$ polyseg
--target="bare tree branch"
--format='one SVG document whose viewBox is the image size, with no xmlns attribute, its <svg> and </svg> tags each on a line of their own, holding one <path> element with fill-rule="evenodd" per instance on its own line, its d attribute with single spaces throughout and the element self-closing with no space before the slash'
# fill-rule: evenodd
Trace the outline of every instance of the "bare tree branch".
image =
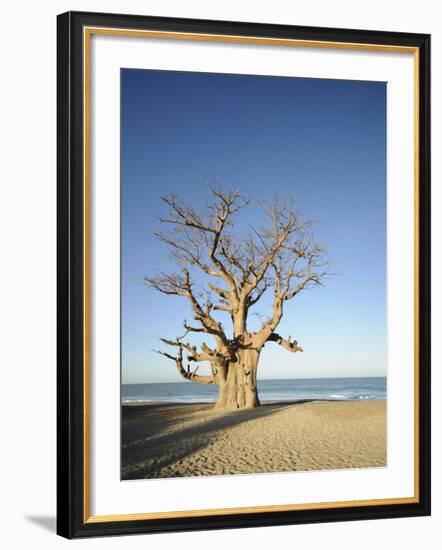
<svg viewBox="0 0 442 550">
<path fill-rule="evenodd" d="M 215 376 L 204 376 L 195 374 L 197 369 L 193 371 L 190 370 L 190 368 L 186 369 L 183 366 L 182 350 L 180 347 L 179 352 L 177 357 L 173 356 L 167 353 L 162 351 L 158 351 L 158 353 L 174 361 L 175 361 L 177 369 L 180 375 L 184 378 L 193 382 L 203 384 L 216 384 Z"/>
<path fill-rule="evenodd" d="M 190 275 L 188 269 L 182 269 L 182 275 L 172 275 L 162 274 L 156 277 L 145 277 L 145 282 L 152 288 L 164 294 L 182 296 L 186 297 L 189 301 L 195 314 L 195 318 L 200 321 L 206 332 L 218 337 L 223 343 L 227 343 L 227 339 L 220 323 L 215 320 L 210 314 L 209 308 L 204 309 L 195 296 L 190 279 Z"/>
<path fill-rule="evenodd" d="M 157 237 L 175 251 L 175 255 L 181 263 L 196 266 L 209 275 L 222 278 L 228 284 L 231 302 L 236 302 L 238 298 L 237 279 L 232 271 L 223 262 L 218 254 L 225 258 L 231 266 L 241 267 L 230 247 L 230 239 L 225 234 L 226 227 L 231 224 L 231 217 L 250 202 L 242 197 L 239 190 L 231 192 L 224 192 L 213 186 L 210 191 L 217 201 L 208 206 L 209 214 L 196 212 L 192 206 L 178 202 L 177 197 L 172 195 L 162 197 L 163 202 L 169 207 L 169 217 L 159 218 L 162 223 L 170 224 L 176 228 L 169 234 L 160 232 L 156 233 Z M 203 259 L 202 246 L 205 245 L 205 252 L 206 260 Z M 213 267 L 209 267 L 209 262 Z"/>
<path fill-rule="evenodd" d="M 267 341 L 271 341 L 275 342 L 283 347 L 289 351 L 294 353 L 297 352 L 303 352 L 302 348 L 298 346 L 298 342 L 295 340 L 291 341 L 291 337 L 290 336 L 286 339 L 282 338 L 279 334 L 275 333 L 272 333 L 269 337 Z"/>
</svg>

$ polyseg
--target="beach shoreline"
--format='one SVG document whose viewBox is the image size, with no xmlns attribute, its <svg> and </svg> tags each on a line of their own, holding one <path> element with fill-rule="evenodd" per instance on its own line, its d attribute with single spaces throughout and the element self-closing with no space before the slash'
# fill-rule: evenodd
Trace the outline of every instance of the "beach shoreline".
<svg viewBox="0 0 442 550">
<path fill-rule="evenodd" d="M 386 450 L 386 400 L 343 401 L 335 400 L 306 400 L 266 402 L 256 409 L 245 411 L 221 412 L 214 409 L 212 403 L 131 403 L 122 405 L 122 461 L 121 476 L 123 480 L 280 472 L 385 467 L 387 463 Z"/>
<path fill-rule="evenodd" d="M 202 406 L 206 406 L 213 409 L 216 403 L 216 400 L 175 401 L 151 400 L 138 399 L 136 400 L 128 400 L 121 403 L 121 408 L 139 406 L 150 407 L 160 407 Z M 386 402 L 386 399 L 354 399 L 322 398 L 318 399 L 314 398 L 307 398 L 303 399 L 290 399 L 280 400 L 276 399 L 272 400 L 260 400 L 261 406 L 274 405 L 292 405 L 310 403 L 340 403 L 347 402 L 352 403 L 375 402 Z M 219 411 L 219 414 L 224 414 L 237 413 L 242 411 Z"/>
</svg>

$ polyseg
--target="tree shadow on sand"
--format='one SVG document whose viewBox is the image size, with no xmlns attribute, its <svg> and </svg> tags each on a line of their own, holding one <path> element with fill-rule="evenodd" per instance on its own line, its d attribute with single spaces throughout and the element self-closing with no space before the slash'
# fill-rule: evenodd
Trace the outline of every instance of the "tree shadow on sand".
<svg viewBox="0 0 442 550">
<path fill-rule="evenodd" d="M 216 414 L 210 405 L 190 406 L 149 406 L 123 407 L 122 454 L 122 480 L 129 480 L 162 477 L 161 472 L 166 467 L 174 464 L 209 445 L 216 437 L 218 433 L 247 422 L 269 416 L 290 405 L 299 405 L 313 400 L 301 400 L 290 402 L 265 404 L 258 408 L 252 410 L 233 412 L 226 414 Z M 193 420 L 199 412 L 205 420 L 187 428 L 180 429 L 176 426 L 186 420 Z M 176 477 L 181 475 L 172 473 L 166 477 Z M 196 471 L 193 475 L 199 475 Z"/>
</svg>

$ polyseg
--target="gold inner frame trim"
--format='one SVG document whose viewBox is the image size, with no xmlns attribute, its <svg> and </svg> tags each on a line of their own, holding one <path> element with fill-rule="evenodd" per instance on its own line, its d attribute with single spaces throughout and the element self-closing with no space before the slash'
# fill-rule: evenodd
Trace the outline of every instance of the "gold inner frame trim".
<svg viewBox="0 0 442 550">
<path fill-rule="evenodd" d="M 202 517 L 222 515 L 328 509 L 415 503 L 419 502 L 419 207 L 419 51 L 418 47 L 374 44 L 272 38 L 268 37 L 248 37 L 232 35 L 123 29 L 100 27 L 83 27 L 83 40 L 84 144 L 83 154 L 84 162 L 84 275 L 84 400 L 83 409 L 84 431 L 84 523 L 94 523 L 162 519 Z M 410 497 L 294 504 L 160 512 L 91 516 L 90 461 L 90 315 L 90 215 L 90 150 L 91 38 L 93 34 L 99 35 L 220 42 L 242 43 L 264 45 L 295 47 L 322 48 L 397 53 L 412 53 L 414 64 L 414 495 Z"/>
</svg>

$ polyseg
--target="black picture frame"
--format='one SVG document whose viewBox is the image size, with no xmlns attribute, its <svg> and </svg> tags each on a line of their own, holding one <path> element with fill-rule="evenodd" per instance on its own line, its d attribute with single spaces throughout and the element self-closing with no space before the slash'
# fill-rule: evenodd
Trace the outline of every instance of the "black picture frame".
<svg viewBox="0 0 442 550">
<path fill-rule="evenodd" d="M 418 516 L 430 515 L 430 125 L 430 36 L 426 34 L 400 33 L 233 22 L 76 12 L 69 12 L 58 16 L 57 63 L 57 141 L 57 177 L 58 183 L 57 216 L 57 300 L 58 304 L 57 329 L 57 404 L 58 421 L 57 426 L 57 534 L 68 538 L 212 529 L 254 527 L 261 526 Z M 419 340 L 418 409 L 419 426 L 418 464 L 418 498 L 415 502 L 315 509 L 229 513 L 192 517 L 168 517 L 90 522 L 85 511 L 85 447 L 84 426 L 85 380 L 84 367 L 84 251 L 85 215 L 83 189 L 84 167 L 84 54 L 84 32 L 85 27 L 100 27 L 254 37 L 262 37 L 349 44 L 401 46 L 415 49 L 419 62 L 418 88 L 419 139 L 418 144 L 419 218 L 418 231 L 419 315 L 418 336 Z"/>
</svg>

